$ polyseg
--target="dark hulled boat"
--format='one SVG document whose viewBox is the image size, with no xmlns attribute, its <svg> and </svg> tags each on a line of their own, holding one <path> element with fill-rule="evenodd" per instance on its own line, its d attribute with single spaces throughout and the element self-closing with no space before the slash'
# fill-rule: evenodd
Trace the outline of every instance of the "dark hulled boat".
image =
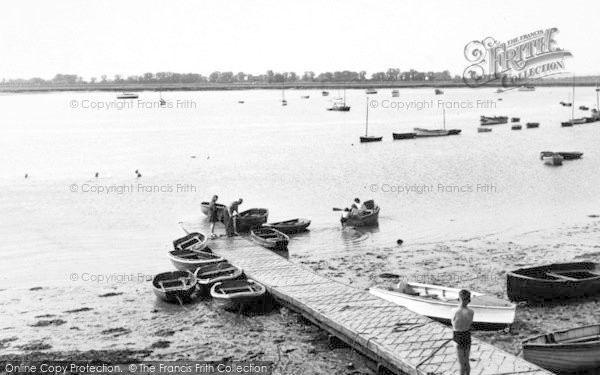
<svg viewBox="0 0 600 375">
<path fill-rule="evenodd" d="M 408 139 L 412 139 L 416 137 L 416 133 L 392 133 L 393 135 L 393 139 L 395 140 Z"/>
<path fill-rule="evenodd" d="M 207 265 L 197 268 L 194 274 L 197 280 L 200 293 L 203 297 L 209 296 L 211 287 L 216 283 L 225 281 L 238 279 L 243 276 L 243 270 L 240 268 L 233 265 L 226 261 Z"/>
<path fill-rule="evenodd" d="M 548 300 L 563 299 L 575 297 L 587 297 L 600 294 L 600 265 L 592 262 L 576 262 L 570 263 L 551 264 L 543 266 L 520 269 L 507 273 L 507 294 L 511 301 L 530 301 L 534 302 Z"/>
<path fill-rule="evenodd" d="M 285 234 L 275 229 L 266 227 L 256 228 L 251 230 L 251 238 L 253 241 L 266 248 L 274 250 L 286 250 L 289 243 L 289 237 Z"/>
<path fill-rule="evenodd" d="M 275 229 L 283 233 L 287 234 L 291 234 L 306 231 L 311 222 L 310 220 L 306 219 L 295 218 L 290 220 L 265 224 L 264 227 L 267 227 Z"/>
<path fill-rule="evenodd" d="M 154 276 L 152 283 L 154 292 L 156 296 L 168 302 L 183 302 L 190 301 L 193 297 L 197 285 L 195 276 L 191 272 L 185 271 L 173 271 L 158 274 Z"/>
<path fill-rule="evenodd" d="M 237 219 L 238 223 L 237 225 L 238 231 L 244 231 L 246 232 L 253 228 L 256 228 L 267 222 L 268 216 L 268 209 L 262 208 L 253 208 L 247 210 L 240 213 L 239 214 Z"/>
</svg>

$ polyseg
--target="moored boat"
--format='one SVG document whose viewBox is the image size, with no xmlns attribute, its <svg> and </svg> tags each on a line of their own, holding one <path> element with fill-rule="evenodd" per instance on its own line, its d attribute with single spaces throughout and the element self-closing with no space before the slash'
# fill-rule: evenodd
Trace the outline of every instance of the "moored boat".
<svg viewBox="0 0 600 375">
<path fill-rule="evenodd" d="M 542 153 L 541 151 L 540 159 L 544 161 L 544 163 L 548 165 L 559 166 L 563 164 L 563 162 L 564 158 L 560 155 L 558 153 L 547 151 L 543 151 Z"/>
<path fill-rule="evenodd" d="M 376 142 L 382 141 L 382 136 L 376 137 L 378 136 L 360 136 L 359 139 L 361 143 L 365 143 Z"/>
<path fill-rule="evenodd" d="M 201 251 L 205 248 L 208 240 L 207 236 L 201 233 L 197 232 L 191 232 L 185 236 L 180 238 L 173 241 L 173 248 L 176 250 L 180 250 Z"/>
<path fill-rule="evenodd" d="M 369 89 L 365 90 L 365 93 L 369 95 L 372 94 L 377 94 L 377 90 L 375 89 Z"/>
<path fill-rule="evenodd" d="M 537 128 L 539 127 L 539 123 L 535 122 L 528 122 L 527 124 L 526 122 L 526 127 L 529 128 Z"/>
<path fill-rule="evenodd" d="M 289 220 L 265 224 L 263 227 L 273 228 L 283 233 L 287 234 L 291 234 L 306 231 L 308 226 L 310 225 L 311 221 L 307 219 L 296 218 Z"/>
<path fill-rule="evenodd" d="M 512 125 L 511 128 L 513 130 L 520 130 L 522 129 L 522 125 L 518 124 L 514 124 L 516 125 Z"/>
<path fill-rule="evenodd" d="M 530 85 L 526 85 L 524 86 L 520 86 L 518 89 L 518 91 L 535 91 L 535 87 Z"/>
<path fill-rule="evenodd" d="M 400 90 L 395 89 L 393 90 L 392 91 L 392 97 L 399 97 L 400 92 L 398 91 Z"/>
<path fill-rule="evenodd" d="M 394 288 L 387 289 L 379 287 L 370 288 L 369 292 L 374 295 L 405 307 L 414 312 L 446 323 L 450 322 L 453 316 L 453 311 L 459 305 L 458 294 L 460 289 L 411 282 L 405 283 L 401 282 Z M 471 301 L 468 307 L 475 311 L 473 325 L 478 328 L 497 328 L 513 324 L 515 317 L 516 305 L 504 300 L 477 292 L 471 291 Z"/>
<path fill-rule="evenodd" d="M 188 271 L 173 271 L 171 272 L 160 273 L 154 276 L 152 283 L 154 292 L 157 297 L 169 302 L 184 302 L 189 301 L 192 299 L 197 286 L 195 275 Z"/>
<path fill-rule="evenodd" d="M 364 210 L 359 210 L 355 212 L 348 212 L 342 216 L 341 221 L 342 225 L 345 226 L 363 227 L 368 226 L 374 226 L 378 225 L 378 217 L 380 209 L 378 205 L 375 205 L 374 200 L 369 200 L 364 202 L 366 209 Z"/>
<path fill-rule="evenodd" d="M 266 227 L 252 229 L 250 235 L 251 239 L 258 244 L 266 248 L 274 250 L 286 250 L 289 243 L 289 237 L 285 234 L 275 229 Z"/>
<path fill-rule="evenodd" d="M 515 301 L 538 301 L 558 299 L 563 299 L 575 297 L 587 297 L 596 295 L 600 293 L 600 264 L 589 262 L 575 262 L 573 263 L 560 263 L 528 268 L 518 269 L 507 274 L 507 293 L 510 300 Z"/>
<path fill-rule="evenodd" d="M 490 125 L 505 124 L 509 121 L 507 116 L 480 116 L 480 121 L 481 125 Z"/>
<path fill-rule="evenodd" d="M 486 132 L 491 132 L 492 130 L 492 128 L 490 128 L 478 127 L 477 130 L 479 133 Z"/>
<path fill-rule="evenodd" d="M 550 371 L 558 373 L 579 373 L 590 370 L 595 370 L 600 369 L 600 325 L 598 324 L 552 332 L 527 339 L 522 342 L 524 359 Z"/>
<path fill-rule="evenodd" d="M 237 224 L 238 231 L 247 231 L 253 228 L 259 227 L 263 224 L 267 222 L 268 216 L 268 209 L 262 208 L 254 208 L 243 211 L 237 216 L 238 226 Z"/>
<path fill-rule="evenodd" d="M 572 105 L 573 104 L 569 102 L 565 102 L 562 101 L 559 103 L 563 106 L 567 107 L 571 107 Z"/>
<path fill-rule="evenodd" d="M 138 94 L 133 93 L 124 92 L 116 97 L 118 98 L 116 99 L 138 99 Z"/>
<path fill-rule="evenodd" d="M 227 209 L 227 208 L 224 204 L 216 203 L 217 215 L 220 218 L 222 218 L 224 213 Z M 204 215 L 208 215 L 209 209 L 209 202 L 201 202 L 201 211 Z"/>
<path fill-rule="evenodd" d="M 321 92 L 322 96 L 327 97 L 325 96 L 329 96 L 329 92 L 327 91 L 323 91 Z"/>
<path fill-rule="evenodd" d="M 449 129 L 448 131 L 448 135 L 458 135 L 463 131 L 460 129 Z"/>
<path fill-rule="evenodd" d="M 393 138 L 394 140 L 407 139 L 412 139 L 416 137 L 416 133 L 391 133 L 393 134 Z"/>
<path fill-rule="evenodd" d="M 573 125 L 573 123 L 569 121 L 565 121 L 567 122 L 561 122 L 561 126 L 564 127 L 572 127 Z"/>
<path fill-rule="evenodd" d="M 197 280 L 199 292 L 201 296 L 205 297 L 209 296 L 211 287 L 217 282 L 223 282 L 223 281 L 239 279 L 243 276 L 243 270 L 240 268 L 233 265 L 226 261 L 215 263 L 199 267 L 194 273 Z"/>
<path fill-rule="evenodd" d="M 440 89 L 435 89 L 434 91 L 435 95 L 439 95 L 444 94 L 444 91 Z"/>
<path fill-rule="evenodd" d="M 585 106 L 580 106 L 579 109 L 580 110 L 586 111 L 589 110 L 589 107 Z"/>
<path fill-rule="evenodd" d="M 308 99 L 311 97 L 308 95 L 305 95 L 301 96 L 301 99 Z"/>
<path fill-rule="evenodd" d="M 255 304 L 263 303 L 266 292 L 266 287 L 253 280 L 249 279 L 247 280 L 230 280 L 216 283 L 211 287 L 210 294 L 213 299 L 218 306 L 224 309 L 231 310 L 237 310 Z"/>
<path fill-rule="evenodd" d="M 520 120 L 520 118 L 516 117 L 512 117 L 511 120 L 511 122 L 519 122 Z"/>
<path fill-rule="evenodd" d="M 215 263 L 223 262 L 225 259 L 211 252 L 209 248 L 205 248 L 204 251 L 178 250 L 169 251 L 168 256 L 174 266 L 179 270 L 183 271 L 187 270 L 192 272 L 202 266 Z"/>
<path fill-rule="evenodd" d="M 441 136 L 445 136 L 449 135 L 449 131 L 448 130 L 440 129 L 430 129 L 418 128 L 414 128 L 415 133 L 417 138 L 418 137 L 430 137 Z"/>
<path fill-rule="evenodd" d="M 569 160 L 580 159 L 583 155 L 583 153 L 581 152 L 557 152 L 557 154 L 561 155 L 564 159 L 565 160 Z"/>
</svg>

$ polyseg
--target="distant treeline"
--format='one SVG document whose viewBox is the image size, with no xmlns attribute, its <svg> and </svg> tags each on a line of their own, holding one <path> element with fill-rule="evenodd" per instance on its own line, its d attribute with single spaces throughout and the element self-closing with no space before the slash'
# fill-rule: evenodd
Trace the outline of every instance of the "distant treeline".
<svg viewBox="0 0 600 375">
<path fill-rule="evenodd" d="M 413 69 L 406 71 L 390 67 L 386 72 L 377 72 L 368 77 L 366 71 L 355 72 L 351 71 L 345 71 L 325 72 L 318 74 L 308 70 L 301 75 L 294 72 L 276 72 L 269 70 L 264 74 L 256 75 L 252 74 L 216 71 L 207 76 L 195 73 L 179 73 L 169 72 L 147 73 L 125 77 L 118 75 L 111 77 L 104 75 L 93 77 L 86 81 L 83 77 L 71 74 L 57 74 L 54 78 L 47 80 L 41 78 L 21 79 L 3 79 L 0 84 L 8 86 L 32 86 L 94 84 L 190 84 L 213 83 L 255 83 L 260 84 L 304 82 L 330 83 L 343 82 L 396 82 L 400 81 L 411 82 L 424 82 L 462 80 L 460 76 L 452 77 L 449 71 L 437 72 L 421 72 Z"/>
</svg>

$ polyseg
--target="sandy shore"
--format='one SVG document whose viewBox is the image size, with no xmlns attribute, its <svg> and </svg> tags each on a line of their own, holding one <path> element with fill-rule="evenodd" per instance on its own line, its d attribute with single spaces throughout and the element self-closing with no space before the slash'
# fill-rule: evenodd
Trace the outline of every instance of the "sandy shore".
<svg viewBox="0 0 600 375">
<path fill-rule="evenodd" d="M 22 289 L 0 289 L 0 338 L 1 360 L 9 358 L 34 359 L 95 359 L 117 364 L 140 360 L 257 360 L 274 362 L 276 374 L 372 374 L 371 362 L 348 349 L 340 348 L 329 350 L 326 333 L 284 308 L 276 308 L 267 314 L 247 316 L 218 310 L 209 300 L 182 307 L 157 301 L 148 282 L 102 287 L 38 287 Z M 525 233 L 508 240 L 494 235 L 445 243 L 409 244 L 395 247 L 377 248 L 363 254 L 342 256 L 325 261 L 316 254 L 299 256 L 292 254 L 290 259 L 310 267 L 320 274 L 364 289 L 375 284 L 397 282 L 398 277 L 467 288 L 505 297 L 505 271 L 518 267 L 550 262 L 585 260 L 600 262 L 600 246 L 597 241 L 600 230 L 600 219 L 587 217 L 584 224 L 559 230 L 548 230 Z M 508 330 L 497 332 L 476 332 L 475 336 L 515 354 L 520 354 L 520 341 L 524 338 L 541 332 L 600 322 L 600 298 L 561 304 L 538 306 L 519 305 L 516 323 Z"/>
</svg>

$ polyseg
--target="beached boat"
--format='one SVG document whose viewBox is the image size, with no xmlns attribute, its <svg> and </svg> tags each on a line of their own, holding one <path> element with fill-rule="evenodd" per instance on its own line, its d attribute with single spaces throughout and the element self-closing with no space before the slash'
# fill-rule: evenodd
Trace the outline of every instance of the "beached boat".
<svg viewBox="0 0 600 375">
<path fill-rule="evenodd" d="M 507 116 L 480 116 L 480 121 L 481 125 L 490 125 L 505 124 L 509 121 Z"/>
<path fill-rule="evenodd" d="M 444 91 L 440 89 L 435 89 L 434 91 L 435 95 L 439 95 L 444 94 Z"/>
<path fill-rule="evenodd" d="M 529 128 L 537 128 L 539 127 L 539 123 L 535 122 L 528 122 L 527 124 L 526 122 L 526 127 Z"/>
<path fill-rule="evenodd" d="M 205 248 L 208 240 L 207 236 L 201 233 L 197 232 L 191 232 L 185 236 L 180 238 L 173 241 L 173 248 L 176 250 L 180 250 L 201 251 Z"/>
<path fill-rule="evenodd" d="M 363 143 L 378 142 L 382 140 L 382 136 L 369 136 L 368 134 L 369 104 L 369 98 L 367 95 L 366 102 L 366 114 L 365 131 L 365 135 L 359 137 L 360 143 Z"/>
<path fill-rule="evenodd" d="M 368 95 L 372 94 L 376 94 L 378 93 L 376 89 L 368 89 L 364 91 L 366 92 L 365 93 Z"/>
<path fill-rule="evenodd" d="M 448 130 L 440 129 L 435 129 L 433 130 L 421 128 L 414 128 L 415 133 L 417 138 L 418 137 L 430 137 L 441 136 L 445 136 L 449 135 L 449 131 Z"/>
<path fill-rule="evenodd" d="M 213 253 L 209 248 L 205 248 L 205 251 L 179 250 L 169 251 L 168 256 L 174 266 L 179 270 L 185 271 L 186 270 L 193 272 L 198 268 L 205 265 L 216 263 L 223 262 L 225 259 Z"/>
<path fill-rule="evenodd" d="M 118 99 L 138 99 L 138 94 L 132 93 L 123 92 L 123 93 L 118 95 L 117 98 Z"/>
<path fill-rule="evenodd" d="M 227 208 L 224 204 L 216 203 L 217 212 L 218 218 L 222 218 L 224 213 L 227 209 Z M 201 211 L 204 215 L 208 215 L 209 207 L 210 202 L 202 202 L 201 205 Z"/>
<path fill-rule="evenodd" d="M 253 208 L 244 211 L 240 213 L 237 217 L 237 225 L 238 231 L 249 231 L 250 229 L 259 227 L 263 224 L 267 222 L 268 216 L 268 209 L 262 208 Z"/>
<path fill-rule="evenodd" d="M 520 130 L 522 129 L 522 125 L 518 124 L 514 125 L 512 125 L 511 128 L 513 130 Z"/>
<path fill-rule="evenodd" d="M 289 237 L 285 234 L 275 229 L 266 227 L 260 228 L 255 228 L 251 230 L 250 236 L 253 241 L 262 246 L 266 248 L 279 251 L 286 250 L 289 243 Z"/>
<path fill-rule="evenodd" d="M 596 370 L 600 369 L 600 325 L 598 324 L 552 332 L 527 339 L 522 342 L 524 359 L 550 371 L 557 373 L 583 373 L 590 370 Z"/>
<path fill-rule="evenodd" d="M 197 286 L 195 275 L 188 271 L 173 271 L 171 272 L 160 273 L 154 276 L 152 283 L 154 292 L 156 296 L 166 301 L 183 303 L 192 299 Z"/>
<path fill-rule="evenodd" d="M 243 270 L 240 268 L 233 265 L 226 261 L 223 262 L 215 263 L 199 267 L 194 273 L 198 284 L 199 294 L 204 297 L 208 297 L 210 294 L 210 290 L 214 283 L 238 279 L 243 277 Z"/>
<path fill-rule="evenodd" d="M 392 91 L 392 97 L 399 97 L 400 92 L 398 91 L 400 90 L 395 89 L 393 90 Z"/>
<path fill-rule="evenodd" d="M 492 128 L 490 128 L 478 127 L 477 131 L 480 133 L 485 132 L 491 132 L 492 130 Z"/>
<path fill-rule="evenodd" d="M 266 287 L 253 280 L 249 279 L 247 280 L 230 280 L 216 283 L 211 287 L 210 294 L 217 305 L 222 308 L 229 310 L 240 310 L 255 304 L 263 303 L 266 292 Z"/>
<path fill-rule="evenodd" d="M 380 209 L 379 206 L 375 205 L 374 200 L 369 200 L 364 202 L 366 210 L 358 211 L 354 213 L 348 212 L 345 216 L 344 213 L 340 221 L 343 226 L 350 226 L 359 227 L 374 226 L 378 225 L 378 217 Z"/>
<path fill-rule="evenodd" d="M 518 91 L 523 91 L 527 92 L 531 91 L 535 91 L 535 87 L 533 86 L 528 85 L 524 86 L 520 86 L 518 89 Z"/>
<path fill-rule="evenodd" d="M 572 263 L 563 263 L 520 269 L 507 273 L 507 294 L 511 301 L 538 301 L 569 298 L 574 297 L 587 297 L 600 294 L 600 264 L 589 262 L 576 262 Z"/>
<path fill-rule="evenodd" d="M 393 135 L 393 139 L 395 140 L 408 139 L 412 139 L 416 137 L 416 133 L 392 133 Z"/>
<path fill-rule="evenodd" d="M 262 226 L 272 228 L 286 234 L 291 234 L 306 231 L 308 226 L 310 225 L 311 221 L 307 219 L 296 218 L 284 221 L 269 223 Z"/>
<path fill-rule="evenodd" d="M 401 282 L 394 288 L 373 287 L 368 290 L 372 294 L 405 307 L 414 312 L 446 323 L 450 322 L 453 315 L 453 310 L 459 305 L 458 294 L 460 289 L 411 282 L 407 283 Z M 471 302 L 468 307 L 474 310 L 474 325 L 479 326 L 499 327 L 513 324 L 515 317 L 516 305 L 504 300 L 477 292 L 471 291 Z"/>
</svg>

